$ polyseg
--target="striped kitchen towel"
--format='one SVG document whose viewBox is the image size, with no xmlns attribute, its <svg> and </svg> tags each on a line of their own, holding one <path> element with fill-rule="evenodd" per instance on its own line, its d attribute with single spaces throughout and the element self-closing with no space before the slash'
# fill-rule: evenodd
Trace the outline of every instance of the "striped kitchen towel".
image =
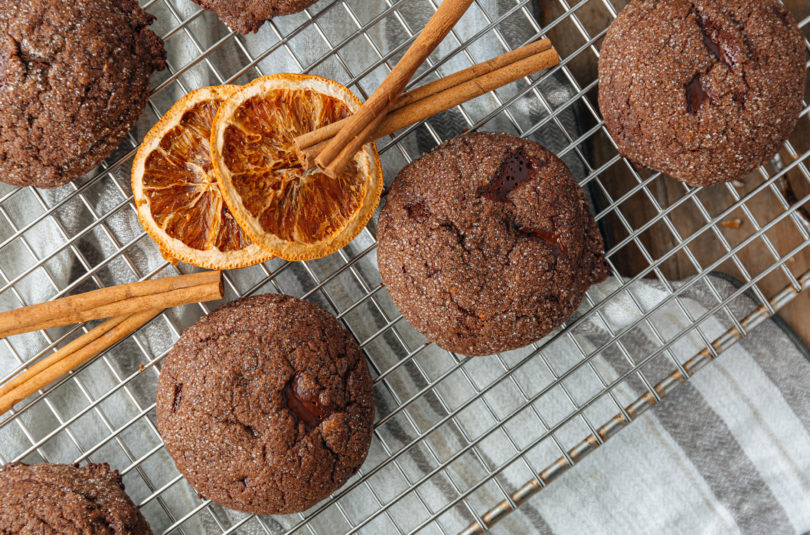
<svg viewBox="0 0 810 535">
<path fill-rule="evenodd" d="M 770 319 L 633 423 L 497 526 L 494 532 L 513 533 L 702 533 L 794 534 L 810 532 L 810 365 L 808 350 L 781 321 Z M 703 284 L 686 290 L 684 302 L 696 316 L 717 301 Z M 662 335 L 690 327 L 672 305 L 654 319 Z M 639 317 L 629 302 L 609 305 L 611 328 L 618 329 Z M 654 351 L 655 337 L 635 336 L 625 344 L 631 354 L 646 355 Z M 649 308 L 664 299 L 668 293 L 649 283 L 644 290 L 633 295 Z M 739 319 L 755 309 L 754 301 L 747 297 L 731 301 L 730 310 Z M 684 355 L 691 355 L 706 344 L 696 337 L 677 348 Z M 724 297 L 736 288 L 729 282 L 712 276 L 712 283 Z M 710 340 L 725 329 L 718 320 L 703 325 Z M 599 294 L 615 289 L 615 282 L 599 286 Z M 599 333 L 594 332 L 590 343 L 603 343 Z M 610 366 L 610 357 L 600 360 L 599 366 Z"/>
</svg>

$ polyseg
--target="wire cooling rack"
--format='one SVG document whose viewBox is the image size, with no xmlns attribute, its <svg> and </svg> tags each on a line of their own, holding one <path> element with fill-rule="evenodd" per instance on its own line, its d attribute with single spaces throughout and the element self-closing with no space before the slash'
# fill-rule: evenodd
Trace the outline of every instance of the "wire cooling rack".
<svg viewBox="0 0 810 535">
<path fill-rule="evenodd" d="M 165 312 L 139 332 L 65 379 L 25 401 L 0 421 L 0 462 L 108 462 L 122 472 L 127 489 L 157 533 L 483 532 L 534 495 L 810 285 L 807 266 L 796 261 L 810 244 L 804 210 L 810 178 L 807 148 L 794 140 L 808 137 L 808 108 L 805 102 L 797 136 L 787 142 L 778 159 L 761 168 L 754 181 L 724 185 L 728 200 L 720 206 L 705 204 L 698 190 L 673 182 L 678 199 L 659 200 L 657 185 L 670 179 L 640 171 L 618 156 L 595 105 L 596 79 L 577 79 L 577 64 L 598 57 L 599 42 L 623 3 L 606 0 L 547 0 L 543 15 L 532 1 L 476 0 L 466 16 L 417 76 L 416 84 L 493 56 L 555 31 L 577 44 L 560 48 L 562 64 L 379 142 L 388 186 L 399 169 L 430 147 L 467 129 L 504 130 L 543 142 L 563 158 L 586 189 L 599 199 L 596 221 L 618 225 L 624 234 L 607 245 L 612 281 L 590 291 L 580 312 L 555 334 L 523 350 L 481 359 L 467 359 L 439 350 L 410 328 L 394 308 L 376 271 L 375 221 L 347 248 L 320 261 L 293 263 L 278 261 L 225 274 L 227 299 L 274 290 L 310 299 L 332 310 L 361 342 L 374 374 L 377 412 L 372 450 L 361 471 L 331 497 L 305 513 L 282 517 L 257 517 L 228 511 L 194 494 L 164 451 L 155 427 L 154 395 L 160 364 L 181 331 L 218 304 L 201 304 Z M 169 266 L 139 226 L 130 193 L 128 168 L 138 141 L 177 98 L 198 86 L 231 81 L 241 84 L 259 75 L 286 70 L 329 75 L 367 98 L 436 8 L 437 0 L 323 0 L 302 13 L 273 20 L 254 36 L 235 35 L 188 0 L 148 0 L 141 4 L 159 18 L 153 27 L 166 41 L 170 68 L 153 76 L 153 93 L 146 113 L 125 144 L 96 172 L 56 192 L 0 186 L 0 309 L 8 309 L 112 284 L 191 271 L 187 266 Z M 0 377 L 9 375 L 93 326 L 85 325 L 0 340 Z M 737 267 L 743 284 L 730 295 L 720 293 L 709 273 L 725 263 Z M 697 275 L 682 284 L 664 276 L 666 264 L 679 257 L 690 263 Z M 671 250 L 654 258 L 643 237 L 651 232 L 666 232 L 678 242 Z M 647 264 L 634 276 L 621 276 L 615 263 L 631 247 Z M 665 334 L 656 322 L 656 315 L 673 309 L 684 318 L 684 329 Z M 696 314 L 684 294 L 699 287 L 715 298 L 711 307 Z M 633 310 L 634 320 L 615 329 L 605 317 L 617 302 Z M 646 351 L 629 350 L 626 341 L 641 329 L 655 342 Z M 731 217 L 739 217 L 748 231 L 731 242 L 722 232 Z M 629 213 L 631 200 L 641 198 L 654 210 L 641 223 Z M 618 169 L 632 179 L 618 194 L 604 177 Z M 581 334 L 595 324 L 609 335 L 598 344 L 584 344 Z M 686 206 L 698 215 L 688 233 L 673 222 Z M 764 251 L 765 264 L 753 267 L 744 262 L 745 249 L 756 246 Z M 694 250 L 707 240 L 713 244 L 716 257 L 701 264 Z M 731 305 L 746 292 L 758 306 L 744 315 Z M 638 295 L 652 283 L 665 296 L 651 305 Z M 607 372 L 598 359 L 612 351 L 623 364 Z M 703 349 L 684 353 L 677 346 L 689 337 Z M 758 207 L 765 196 L 780 209 L 763 215 Z M 591 149 L 597 143 L 608 156 L 596 160 Z M 800 188 L 785 190 L 786 176 L 798 180 Z M 720 322 L 723 332 L 710 334 L 709 321 Z M 777 229 L 792 240 L 772 239 Z M 807 35 L 810 17 L 799 22 Z"/>
</svg>

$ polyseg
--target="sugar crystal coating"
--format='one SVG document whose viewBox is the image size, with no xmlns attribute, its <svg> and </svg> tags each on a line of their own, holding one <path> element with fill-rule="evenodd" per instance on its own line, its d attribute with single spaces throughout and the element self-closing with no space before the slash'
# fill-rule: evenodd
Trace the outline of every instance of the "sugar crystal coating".
<svg viewBox="0 0 810 535">
<path fill-rule="evenodd" d="M 746 175 L 773 157 L 795 126 L 800 112 L 805 82 L 805 57 L 803 36 L 791 15 L 778 0 L 633 0 L 612 23 L 603 42 L 599 64 L 599 106 L 607 127 L 617 144 L 620 154 L 635 162 L 669 175 L 690 185 L 704 186 L 732 180 Z"/>
</svg>

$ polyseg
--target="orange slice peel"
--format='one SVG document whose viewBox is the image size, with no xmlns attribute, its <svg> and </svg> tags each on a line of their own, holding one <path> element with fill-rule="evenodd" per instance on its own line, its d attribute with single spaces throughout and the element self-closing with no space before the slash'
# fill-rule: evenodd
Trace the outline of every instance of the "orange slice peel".
<svg viewBox="0 0 810 535">
<path fill-rule="evenodd" d="M 357 111 L 362 102 L 345 87 L 334 81 L 316 76 L 282 73 L 257 79 L 228 97 L 219 108 L 213 122 L 210 141 L 212 162 L 225 202 L 243 230 L 258 245 L 274 255 L 289 260 L 304 260 L 320 258 L 341 249 L 359 234 L 373 215 L 380 201 L 383 184 L 381 163 L 374 142 L 363 146 L 343 172 L 333 179 L 317 169 L 306 169 L 299 159 L 293 143 L 295 137 L 341 119 Z"/>
<path fill-rule="evenodd" d="M 224 101 L 240 90 L 240 86 L 224 85 L 195 90 L 178 101 L 147 134 L 133 161 L 132 176 L 132 189 L 139 219 L 145 230 L 158 245 L 164 257 L 174 263 L 178 261 L 205 268 L 222 270 L 245 267 L 269 260 L 273 255 L 253 242 L 241 228 L 225 203 L 213 169 L 209 150 L 210 132 L 216 111 Z"/>
</svg>

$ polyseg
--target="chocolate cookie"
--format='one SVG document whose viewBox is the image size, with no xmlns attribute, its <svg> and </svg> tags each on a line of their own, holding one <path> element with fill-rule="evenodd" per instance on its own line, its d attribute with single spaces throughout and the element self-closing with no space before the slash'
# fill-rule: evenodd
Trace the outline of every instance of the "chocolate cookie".
<svg viewBox="0 0 810 535">
<path fill-rule="evenodd" d="M 746 175 L 773 157 L 795 126 L 801 109 L 805 80 L 804 38 L 791 15 L 778 0 L 633 0 L 619 15 L 610 27 L 604 40 L 599 63 L 599 107 L 622 156 L 694 186 L 704 186 L 731 180 Z"/>
<path fill-rule="evenodd" d="M 0 181 L 19 186 L 32 185 L 45 188 L 61 186 L 83 175 L 102 162 L 123 139 L 138 119 L 147 101 L 151 72 L 164 67 L 165 54 L 162 41 L 146 27 L 154 19 L 140 8 L 136 0 L 36 0 L 21 2 L 17 0 L 0 0 Z"/>
<path fill-rule="evenodd" d="M 151 531 L 142 515 L 125 493 L 120 475 L 105 464 L 89 464 L 83 467 L 53 464 L 27 465 L 19 463 L 13 463 L 0 468 L 0 534 L 92 534 L 151 535 Z"/>
<path fill-rule="evenodd" d="M 216 12 L 222 21 L 231 28 L 243 34 L 256 31 L 268 20 L 276 16 L 288 15 L 299 12 L 313 4 L 316 0 L 193 0 L 199 5 L 206 9 Z"/>
<path fill-rule="evenodd" d="M 506 134 L 474 133 L 452 139 L 404 168 L 397 176 L 380 217 L 378 233 L 378 260 L 380 272 L 390 294 L 403 316 L 420 332 L 443 348 L 470 356 L 483 355 L 514 349 L 535 341 L 559 326 L 578 307 L 588 286 L 607 277 L 602 241 L 583 192 L 560 159 L 536 143 Z"/>
<path fill-rule="evenodd" d="M 372 381 L 363 355 L 355 339 L 327 312 L 314 304 L 287 296 L 270 294 L 241 299 L 216 311 L 185 331 L 169 354 L 161 372 L 157 396 L 157 425 L 165 444 L 180 471 L 201 495 L 233 509 L 260 514 L 283 514 L 304 511 L 340 487 L 363 464 L 370 445 L 374 412 Z"/>
</svg>

